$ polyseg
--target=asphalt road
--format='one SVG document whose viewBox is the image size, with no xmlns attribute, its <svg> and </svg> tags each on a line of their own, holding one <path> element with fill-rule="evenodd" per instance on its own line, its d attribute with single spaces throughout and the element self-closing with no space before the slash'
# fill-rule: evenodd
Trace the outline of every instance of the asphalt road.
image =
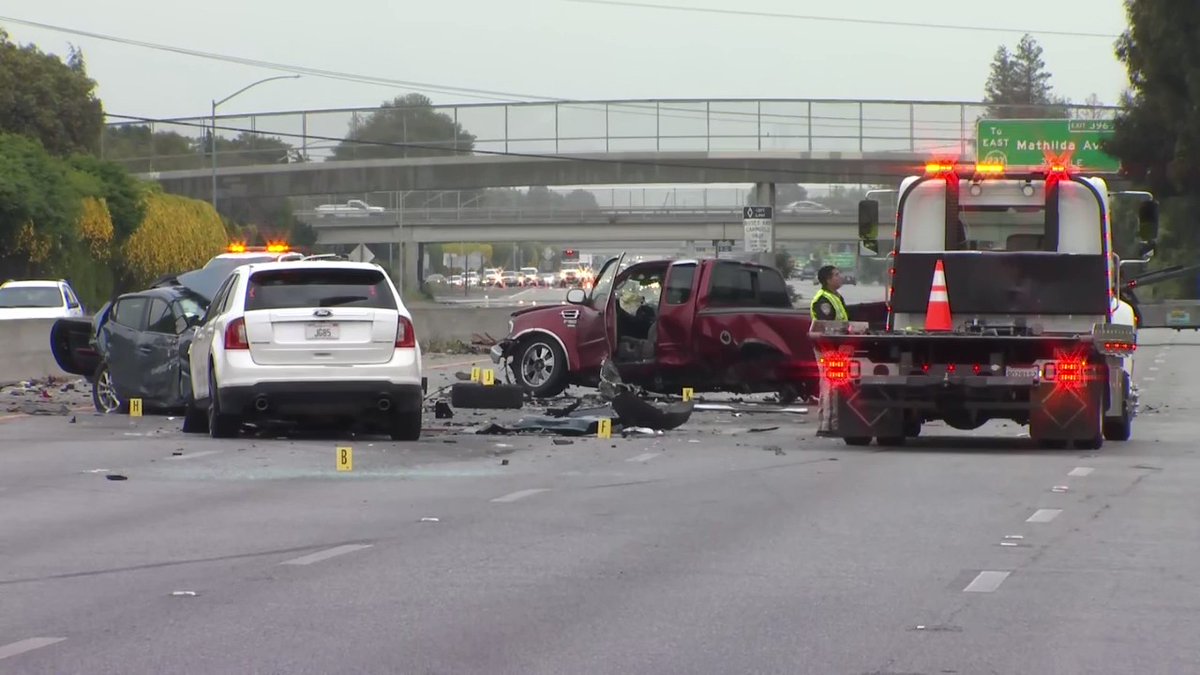
<svg viewBox="0 0 1200 675">
<path fill-rule="evenodd" d="M 995 439 L 928 427 L 928 436 L 904 449 L 852 448 L 812 436 L 812 421 L 804 416 L 697 413 L 686 427 L 657 438 L 580 439 L 562 446 L 548 438 L 479 436 L 444 427 L 409 445 L 368 438 L 250 438 L 219 442 L 180 435 L 176 419 L 114 417 L 7 417 L 0 430 L 0 673 L 71 673 L 1186 673 L 1200 664 L 1200 599 L 1195 582 L 1200 563 L 1200 388 L 1200 336 L 1145 330 L 1138 355 L 1143 410 L 1130 443 L 1109 443 L 1099 452 L 1033 450 L 1016 426 L 988 426 Z M 353 447 L 353 471 L 335 471 L 335 447 Z"/>
</svg>

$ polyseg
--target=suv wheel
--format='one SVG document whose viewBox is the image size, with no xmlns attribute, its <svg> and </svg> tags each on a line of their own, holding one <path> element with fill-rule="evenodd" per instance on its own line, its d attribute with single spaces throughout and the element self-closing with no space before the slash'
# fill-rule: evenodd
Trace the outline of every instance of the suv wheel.
<svg viewBox="0 0 1200 675">
<path fill-rule="evenodd" d="M 208 375 L 209 387 L 208 430 L 211 438 L 235 438 L 240 430 L 240 419 L 235 415 L 226 414 L 221 410 L 219 400 L 219 391 L 213 369 L 211 364 Z"/>
<path fill-rule="evenodd" d="M 422 414 L 419 410 L 415 412 L 406 412 L 393 414 L 390 424 L 390 435 L 392 440 L 397 441 L 416 441 L 420 439 L 422 428 Z"/>
</svg>

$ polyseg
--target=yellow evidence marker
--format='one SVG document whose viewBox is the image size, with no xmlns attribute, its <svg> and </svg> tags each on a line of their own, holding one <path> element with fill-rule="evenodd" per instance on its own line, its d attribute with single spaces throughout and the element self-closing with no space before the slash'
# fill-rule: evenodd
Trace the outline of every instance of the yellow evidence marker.
<svg viewBox="0 0 1200 675">
<path fill-rule="evenodd" d="M 336 465 L 337 471 L 352 471 L 352 448 L 348 446 L 340 446 L 336 448 Z"/>
<path fill-rule="evenodd" d="M 682 389 L 682 399 L 684 402 L 691 401 L 694 396 L 694 389 L 690 387 L 686 387 Z"/>
<path fill-rule="evenodd" d="M 598 424 L 597 437 L 601 439 L 609 439 L 612 435 L 612 419 L 599 419 Z"/>
<path fill-rule="evenodd" d="M 143 417 L 143 402 L 141 398 L 132 398 L 129 402 L 129 415 L 132 417 Z"/>
<path fill-rule="evenodd" d="M 471 369 L 471 382 L 475 383 L 479 383 L 481 379 L 481 367 L 476 366 Z"/>
<path fill-rule="evenodd" d="M 493 386 L 495 382 L 495 372 L 491 369 L 486 369 L 482 371 L 482 384 L 485 386 Z"/>
</svg>

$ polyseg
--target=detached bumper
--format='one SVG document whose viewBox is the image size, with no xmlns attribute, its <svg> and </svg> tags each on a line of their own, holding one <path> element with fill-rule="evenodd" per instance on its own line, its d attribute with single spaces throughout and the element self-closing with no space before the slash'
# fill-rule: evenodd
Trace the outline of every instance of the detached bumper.
<svg viewBox="0 0 1200 675">
<path fill-rule="evenodd" d="M 504 339 L 493 345 L 489 351 L 490 358 L 493 363 L 498 364 L 507 356 L 512 344 L 512 340 Z"/>
</svg>

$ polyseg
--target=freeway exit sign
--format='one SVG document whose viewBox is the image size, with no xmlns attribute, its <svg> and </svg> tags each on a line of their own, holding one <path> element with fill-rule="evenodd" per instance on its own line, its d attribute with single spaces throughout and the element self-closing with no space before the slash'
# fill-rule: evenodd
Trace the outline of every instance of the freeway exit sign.
<svg viewBox="0 0 1200 675">
<path fill-rule="evenodd" d="M 976 161 L 1016 166 L 1045 166 L 1048 157 L 1060 158 L 1068 155 L 1074 167 L 1092 171 L 1115 172 L 1119 169 L 1119 161 L 1101 151 L 1101 142 L 1112 136 L 1114 129 L 1112 120 L 1090 119 L 982 119 L 977 122 Z"/>
</svg>

